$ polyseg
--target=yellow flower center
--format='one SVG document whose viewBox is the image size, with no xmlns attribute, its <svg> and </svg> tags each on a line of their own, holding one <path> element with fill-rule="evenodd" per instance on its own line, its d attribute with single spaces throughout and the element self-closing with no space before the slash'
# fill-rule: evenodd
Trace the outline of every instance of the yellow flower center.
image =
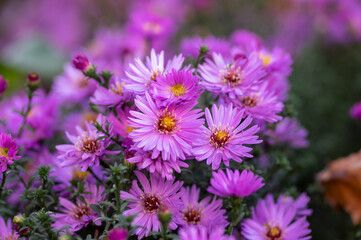
<svg viewBox="0 0 361 240">
<path fill-rule="evenodd" d="M 161 27 L 160 24 L 152 22 L 147 22 L 143 24 L 143 30 L 149 32 L 153 32 L 151 33 L 157 34 L 161 31 Z"/>
<path fill-rule="evenodd" d="M 282 240 L 282 232 L 279 227 L 275 226 L 277 227 L 271 227 L 266 225 L 266 227 L 268 230 L 268 231 L 266 235 L 268 240 Z"/>
<path fill-rule="evenodd" d="M 221 148 L 225 146 L 228 142 L 230 138 L 230 136 L 229 131 L 228 133 L 226 129 L 222 130 L 214 130 L 212 135 L 210 136 L 210 140 L 212 145 L 217 148 Z"/>
<path fill-rule="evenodd" d="M 162 69 L 155 69 L 157 70 L 153 70 L 150 75 L 150 77 L 152 81 L 156 81 L 156 78 L 161 75 L 162 75 L 164 70 Z"/>
<path fill-rule="evenodd" d="M 161 133 L 168 133 L 166 134 L 173 133 L 177 128 L 177 120 L 174 118 L 176 117 L 174 113 L 172 112 L 168 112 L 168 109 L 165 109 L 162 114 L 158 119 L 156 123 L 156 126 L 157 130 Z"/>
<path fill-rule="evenodd" d="M 200 222 L 202 218 L 202 214 L 203 210 L 198 207 L 197 208 L 186 206 L 188 207 L 184 210 L 183 211 L 183 220 L 187 223 L 191 225 L 195 225 L 199 223 Z"/>
<path fill-rule="evenodd" d="M 126 129 L 127 132 L 130 133 L 134 130 L 132 129 L 136 129 L 133 127 L 132 127 L 127 126 Z"/>
<path fill-rule="evenodd" d="M 89 175 L 87 171 L 83 172 L 79 170 L 75 170 L 77 171 L 74 171 L 73 175 L 73 179 L 76 180 L 82 181 L 88 178 L 88 174 Z"/>
<path fill-rule="evenodd" d="M 152 213 L 158 212 L 159 208 L 161 204 L 161 199 L 157 196 L 153 194 L 147 194 L 149 195 L 144 194 L 139 198 L 142 200 L 141 205 L 142 205 L 145 212 Z"/>
<path fill-rule="evenodd" d="M 181 96 L 185 94 L 185 89 L 183 85 L 181 84 L 176 84 L 178 85 L 174 85 L 171 89 L 171 92 L 172 90 L 174 96 L 179 97 L 177 96 Z"/>
<path fill-rule="evenodd" d="M 8 158 L 9 157 L 8 154 L 9 148 L 0 148 L 0 157 L 4 157 Z"/>
<path fill-rule="evenodd" d="M 76 149 L 79 151 L 86 153 L 94 154 L 98 149 L 99 147 L 99 142 L 95 139 L 88 136 L 87 133 L 83 133 L 82 135 L 78 137 L 78 142 L 76 143 L 75 144 Z"/>
<path fill-rule="evenodd" d="M 111 86 L 111 91 L 114 95 L 115 94 L 122 96 L 124 95 L 123 92 L 123 88 L 121 83 L 119 82 L 117 82 Z"/>
<path fill-rule="evenodd" d="M 270 64 L 272 60 L 271 54 L 269 54 L 259 53 L 259 57 L 263 62 L 263 64 L 266 68 L 269 64 L 270 66 Z"/>
</svg>

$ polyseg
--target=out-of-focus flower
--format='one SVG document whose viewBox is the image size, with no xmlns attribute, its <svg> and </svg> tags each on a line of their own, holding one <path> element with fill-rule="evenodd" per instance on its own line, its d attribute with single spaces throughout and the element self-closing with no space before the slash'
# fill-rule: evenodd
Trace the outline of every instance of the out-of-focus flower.
<svg viewBox="0 0 361 240">
<path fill-rule="evenodd" d="M 154 82 L 153 87 L 152 95 L 158 105 L 162 106 L 166 106 L 172 104 L 176 104 L 184 102 L 193 101 L 197 99 L 201 93 L 201 89 L 198 85 L 199 79 L 197 75 L 193 75 L 193 72 L 189 70 L 184 70 L 178 71 L 173 69 L 170 73 L 165 74 L 158 77 L 156 82 Z"/>
<path fill-rule="evenodd" d="M 210 181 L 211 186 L 207 188 L 208 192 L 209 192 L 222 197 L 234 196 L 235 197 L 243 198 L 250 195 L 254 193 L 259 189 L 265 185 L 262 182 L 262 178 L 252 172 L 247 170 L 243 170 L 241 174 L 237 169 L 233 173 L 230 169 L 226 169 L 226 175 L 222 170 L 217 171 L 219 173 L 213 172 L 213 177 Z"/>
<path fill-rule="evenodd" d="M 361 120 L 361 102 L 357 102 L 359 103 L 355 103 L 350 110 L 350 116 L 355 119 L 360 120 Z"/>
<path fill-rule="evenodd" d="M 259 131 L 259 126 L 253 126 L 245 130 L 252 122 L 252 117 L 247 117 L 243 122 L 242 119 L 244 116 L 244 111 L 234 108 L 231 103 L 229 106 L 220 105 L 219 109 L 216 105 L 212 105 L 212 115 L 207 107 L 205 114 L 208 126 L 208 128 L 204 127 L 203 128 L 204 133 L 194 142 L 194 147 L 192 151 L 198 161 L 207 160 L 208 165 L 212 164 L 212 169 L 218 169 L 219 166 L 222 160 L 227 167 L 231 159 L 238 162 L 242 161 L 241 157 L 253 157 L 249 152 L 253 149 L 243 145 L 248 144 L 256 144 L 261 142 L 255 134 Z"/>
<path fill-rule="evenodd" d="M 16 156 L 16 155 L 18 151 L 18 147 L 15 141 L 13 140 L 11 135 L 0 132 L 0 173 L 1 173 L 7 170 L 8 165 L 13 164 L 15 159 L 16 160 L 20 159 L 20 156 Z"/>
<path fill-rule="evenodd" d="M 252 209 L 252 217 L 243 221 L 242 226 L 242 235 L 248 240 L 258 239 L 262 240 L 279 239 L 306 240 L 311 239 L 309 225 L 305 217 L 296 218 L 297 214 L 297 210 L 294 208 L 289 206 L 289 204 L 275 203 L 272 195 L 268 194 L 265 199 L 258 200 L 256 207 Z"/>
<path fill-rule="evenodd" d="M 134 234 L 138 235 L 139 239 L 147 235 L 152 231 L 159 231 L 161 225 L 158 219 L 158 212 L 161 205 L 167 205 L 173 214 L 181 205 L 180 197 L 182 194 L 179 190 L 183 183 L 179 181 L 175 182 L 162 179 L 151 174 L 150 177 L 150 183 L 143 173 L 135 171 L 135 173 L 143 189 L 143 190 L 140 189 L 136 180 L 133 181 L 132 186 L 129 192 L 121 191 L 121 199 L 126 200 L 130 202 L 128 206 L 130 209 L 123 212 L 125 216 L 137 214 L 137 215 L 133 221 L 133 224 L 140 227 L 135 230 Z M 174 229 L 178 226 L 172 220 L 169 225 L 170 229 Z"/>
<path fill-rule="evenodd" d="M 193 226 L 189 226 L 186 228 L 182 228 L 178 231 L 179 237 L 180 235 L 180 240 L 235 240 L 234 236 L 229 236 L 224 234 L 224 229 L 220 227 L 221 228 L 216 228 L 213 230 L 209 230 L 205 227 L 201 225 L 194 226 L 192 225 Z"/>
<path fill-rule="evenodd" d="M 6 223 L 2 216 L 0 216 L 0 239 L 9 240 L 16 240 L 20 237 L 19 236 L 13 229 L 12 223 L 10 217 Z"/>
<path fill-rule="evenodd" d="M 289 145 L 293 147 L 294 148 L 303 148 L 308 146 L 308 142 L 306 138 L 308 134 L 307 130 L 302 127 L 296 119 L 286 117 L 277 124 L 274 130 L 270 129 L 266 130 L 265 133 L 269 137 L 268 142 L 273 145 Z"/>
<path fill-rule="evenodd" d="M 119 105 L 121 106 L 122 104 L 130 99 L 130 94 L 128 90 L 124 89 L 124 83 L 118 79 L 112 79 L 109 85 L 109 89 L 106 88 L 102 86 L 98 86 L 97 90 L 95 91 L 94 96 L 90 99 L 92 103 L 96 104 L 97 105 L 103 105 L 111 107 Z"/>
<path fill-rule="evenodd" d="M 175 56 L 173 59 L 168 61 L 166 66 L 164 60 L 164 54 L 163 50 L 160 54 L 156 54 L 155 50 L 152 48 L 150 58 L 148 55 L 146 58 L 145 64 L 138 58 L 134 59 L 134 64 L 129 64 L 129 69 L 126 73 L 126 77 L 124 80 L 125 84 L 125 88 L 137 95 L 144 95 L 147 90 L 149 90 L 152 82 L 157 81 L 159 75 L 165 74 L 171 71 L 172 69 L 179 70 L 181 69 L 184 59 L 182 55 Z"/>
<path fill-rule="evenodd" d="M 360 173 L 361 169 L 361 151 L 350 155 L 346 157 L 340 158 L 332 162 L 321 172 L 317 176 L 318 181 L 322 184 L 324 191 L 325 200 L 334 208 L 342 208 L 349 213 L 354 224 L 357 225 L 361 222 L 361 202 L 359 193 L 361 188 L 361 177 Z"/>
<path fill-rule="evenodd" d="M 162 178 L 166 178 L 170 180 L 174 179 L 173 173 L 173 169 L 174 170 L 179 173 L 181 172 L 180 166 L 181 167 L 188 167 L 188 164 L 178 159 L 174 161 L 175 160 L 164 160 L 160 155 L 154 158 L 152 158 L 152 153 L 150 152 L 146 152 L 140 149 L 131 157 L 126 160 L 131 163 L 137 164 L 138 169 L 142 170 L 143 169 L 147 169 L 150 173 L 151 174 L 155 174 L 155 173 L 159 174 Z"/>
<path fill-rule="evenodd" d="M 171 160 L 176 161 L 178 158 L 185 159 L 187 155 L 191 155 L 192 146 L 194 141 L 201 133 L 204 120 L 199 118 L 204 114 L 198 109 L 190 110 L 196 105 L 195 101 L 182 104 L 177 106 L 175 105 L 171 105 L 164 108 L 157 107 L 151 98 L 147 92 L 145 97 L 138 96 L 134 104 L 143 112 L 130 111 L 130 126 L 134 128 L 132 132 L 129 135 L 135 144 L 136 147 L 147 151 L 152 151 L 152 157 L 155 158 L 160 154 L 164 160 Z"/>
<path fill-rule="evenodd" d="M 308 202 L 309 204 L 310 198 L 305 194 L 307 193 L 302 193 L 299 197 L 295 199 L 289 196 L 285 195 L 280 195 L 277 201 L 278 204 L 282 204 L 289 205 L 289 207 L 295 208 L 297 212 L 296 216 L 309 216 L 312 214 L 312 210 L 307 207 Z"/>
<path fill-rule="evenodd" d="M 184 38 L 181 43 L 181 47 L 182 53 L 186 56 L 190 56 L 188 55 L 194 56 L 192 57 L 196 59 L 198 57 L 201 46 L 203 45 L 207 46 L 209 50 L 209 54 L 218 53 L 222 55 L 223 56 L 230 56 L 230 51 L 231 47 L 229 42 L 225 39 L 219 38 L 217 38 L 213 36 L 207 36 L 209 37 L 202 38 L 198 37 L 188 38 Z"/>
<path fill-rule="evenodd" d="M 8 81 L 5 79 L 0 75 L 0 97 L 2 96 L 7 89 L 8 87 Z"/>
<path fill-rule="evenodd" d="M 109 116 L 109 118 L 108 116 L 109 121 L 113 123 L 114 129 L 115 134 L 122 137 L 123 138 L 128 138 L 130 133 L 133 131 L 133 128 L 129 126 L 128 116 L 129 118 L 130 116 L 130 111 L 136 109 L 133 107 L 126 107 L 128 106 L 124 107 L 124 110 L 120 108 L 116 108 L 116 111 L 117 115 L 115 115 L 112 111 Z"/>
<path fill-rule="evenodd" d="M 110 240 L 127 240 L 128 232 L 128 230 L 127 229 L 119 228 L 115 228 L 111 230 L 108 235 L 109 239 Z"/>
<path fill-rule="evenodd" d="M 256 54 L 247 55 L 243 55 L 235 57 L 235 60 L 225 60 L 222 55 L 216 53 L 212 53 L 213 60 L 207 59 L 204 64 L 200 66 L 199 71 L 203 79 L 200 84 L 204 86 L 208 90 L 216 94 L 227 94 L 232 99 L 244 94 L 248 90 L 260 81 L 265 75 L 265 71 L 262 62 Z"/>
<path fill-rule="evenodd" d="M 208 229 L 225 228 L 228 224 L 225 214 L 226 212 L 225 210 L 221 209 L 222 205 L 222 200 L 216 200 L 214 197 L 212 201 L 210 196 L 206 197 L 199 201 L 200 188 L 199 190 L 194 184 L 191 188 L 187 187 L 182 190 L 182 205 L 179 210 L 175 216 L 175 220 L 177 224 L 181 226 L 186 228 L 192 225 L 200 225 L 204 226 Z"/>
<path fill-rule="evenodd" d="M 268 74 L 274 73 L 281 74 L 285 76 L 289 76 L 292 70 L 291 67 L 292 62 L 290 54 L 286 52 L 281 48 L 277 47 L 273 48 L 275 49 L 270 50 L 263 48 L 257 51 L 260 59 L 263 61 L 263 64 Z"/>
<path fill-rule="evenodd" d="M 83 194 L 84 202 L 78 199 L 77 200 L 76 204 L 64 198 L 60 197 L 61 213 L 57 213 L 53 214 L 53 215 L 56 220 L 53 226 L 57 229 L 59 229 L 65 226 L 69 226 L 71 227 L 68 231 L 74 232 L 79 230 L 86 226 L 92 222 L 99 227 L 101 225 L 101 221 L 96 219 L 100 217 L 90 206 L 92 204 L 98 204 L 98 201 L 104 201 L 106 195 L 101 195 L 105 189 L 103 186 L 99 186 L 99 189 L 96 185 L 88 184 L 86 187 L 85 192 L 88 192 L 92 194 Z"/>
<path fill-rule="evenodd" d="M 119 151 L 111 151 L 106 149 L 110 145 L 111 141 L 107 138 L 99 139 L 98 138 L 104 135 L 98 132 L 97 134 L 97 129 L 89 123 L 85 122 L 86 129 L 82 129 L 81 127 L 77 126 L 77 130 L 78 136 L 72 135 L 66 132 L 68 139 L 72 142 L 71 146 L 70 144 L 57 145 L 56 148 L 59 153 L 59 159 L 63 160 L 63 167 L 77 165 L 81 167 L 82 171 L 86 171 L 89 167 L 94 166 L 98 166 L 100 163 L 100 159 L 106 160 L 106 155 L 115 155 L 119 153 Z M 98 116 L 97 122 L 101 123 Z"/>
<path fill-rule="evenodd" d="M 253 52 L 263 47 L 264 46 L 263 41 L 259 36 L 254 33 L 250 32 L 246 30 L 237 30 L 232 34 L 231 38 L 231 42 L 237 50 L 237 52 L 240 51 L 245 54 Z"/>
</svg>

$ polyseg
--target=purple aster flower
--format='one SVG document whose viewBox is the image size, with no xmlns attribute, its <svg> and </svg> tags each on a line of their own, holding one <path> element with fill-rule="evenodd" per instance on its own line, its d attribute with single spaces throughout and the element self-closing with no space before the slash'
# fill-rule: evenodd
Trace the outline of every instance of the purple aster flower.
<svg viewBox="0 0 361 240">
<path fill-rule="evenodd" d="M 268 51 L 265 47 L 256 52 L 258 52 L 259 57 L 263 62 L 263 64 L 268 74 L 269 73 L 276 73 L 281 74 L 285 76 L 289 76 L 292 70 L 291 68 L 292 60 L 290 54 L 284 51 L 282 48 L 277 47 L 273 49 Z"/>
<path fill-rule="evenodd" d="M 236 239 L 232 236 L 224 235 L 224 229 L 222 228 L 217 228 L 211 231 L 210 231 L 205 227 L 201 225 L 197 225 L 199 226 L 189 226 L 186 228 L 182 228 L 178 231 L 179 237 L 180 235 L 180 240 L 234 240 Z"/>
<path fill-rule="evenodd" d="M 5 220 L 3 219 L 4 218 L 0 216 L 0 239 L 9 240 L 16 240 L 20 237 L 19 236 L 14 230 L 11 219 L 10 217 L 7 222 L 6 224 Z"/>
<path fill-rule="evenodd" d="M 110 113 L 108 118 L 111 123 L 112 121 L 114 128 L 114 132 L 115 130 L 116 135 L 120 136 L 125 139 L 129 137 L 129 133 L 130 133 L 134 130 L 132 129 L 134 128 L 130 127 L 128 117 L 130 117 L 130 111 L 136 109 L 133 107 L 129 107 L 125 106 L 123 111 L 121 108 L 116 108 L 116 111 L 117 115 L 116 115 L 112 112 Z"/>
<path fill-rule="evenodd" d="M 157 81 L 159 75 L 165 74 L 171 71 L 172 69 L 179 70 L 181 69 L 184 59 L 182 55 L 176 56 L 165 65 L 164 60 L 164 54 L 163 50 L 158 56 L 153 48 L 152 48 L 150 57 L 146 57 L 145 65 L 139 58 L 134 59 L 134 64 L 129 64 L 129 69 L 127 72 L 126 70 L 125 88 L 137 95 L 144 95 L 145 91 L 149 90 L 149 88 L 152 82 Z"/>
<path fill-rule="evenodd" d="M 150 183 L 143 173 L 135 170 L 135 173 L 143 189 L 142 191 L 138 185 L 138 180 L 133 180 L 132 187 L 129 192 L 121 191 L 121 199 L 129 201 L 129 210 L 124 211 L 124 215 L 127 216 L 137 214 L 135 218 L 132 222 L 134 226 L 141 226 L 135 230 L 134 234 L 138 235 L 139 239 L 147 235 L 152 231 L 159 231 L 161 224 L 158 219 L 158 212 L 161 205 L 167 206 L 173 214 L 181 205 L 180 196 L 183 194 L 179 191 L 183 183 L 179 181 L 175 182 L 166 180 L 151 174 L 150 177 Z M 174 229 L 178 226 L 172 220 L 169 225 L 170 229 Z"/>
<path fill-rule="evenodd" d="M 154 173 L 158 174 L 163 178 L 167 178 L 165 179 L 170 180 L 174 179 L 173 173 L 173 169 L 174 170 L 179 173 L 181 172 L 180 166 L 181 167 L 188 167 L 188 164 L 178 159 L 174 161 L 175 160 L 163 160 L 161 156 L 160 155 L 154 158 L 152 158 L 152 152 L 146 152 L 140 149 L 131 157 L 126 159 L 128 162 L 136 164 L 139 170 L 145 169 L 151 173 L 149 174 L 154 174 Z"/>
<path fill-rule="evenodd" d="M 186 56 L 191 55 L 196 59 L 198 56 L 200 49 L 201 45 L 205 45 L 207 46 L 209 50 L 209 54 L 218 53 L 222 55 L 223 56 L 230 56 L 230 48 L 231 50 L 230 44 L 226 39 L 218 38 L 217 38 L 213 36 L 207 36 L 209 37 L 202 38 L 198 37 L 188 38 L 184 38 L 181 43 L 181 47 L 182 53 Z"/>
<path fill-rule="evenodd" d="M 89 167 L 94 166 L 98 166 L 101 160 L 99 159 L 106 160 L 106 155 L 115 155 L 119 153 L 119 151 L 110 151 L 106 149 L 110 145 L 111 141 L 107 138 L 97 139 L 104 135 L 100 133 L 97 133 L 97 129 L 89 123 L 87 121 L 85 124 L 86 128 L 82 129 L 81 127 L 77 126 L 77 136 L 69 134 L 70 133 L 66 132 L 67 138 L 73 143 L 71 144 L 57 145 L 56 148 L 58 150 L 59 154 L 58 158 L 63 160 L 62 167 L 71 166 L 76 164 L 80 166 L 82 171 L 86 171 Z M 99 116 L 97 122 L 101 123 Z"/>
<path fill-rule="evenodd" d="M 112 79 L 109 86 L 109 89 L 106 88 L 102 86 L 98 86 L 97 90 L 95 91 L 94 96 L 90 99 L 92 103 L 96 104 L 97 105 L 103 105 L 107 106 L 112 107 L 119 105 L 123 105 L 122 104 L 130 99 L 130 95 L 128 91 L 124 89 L 124 83 L 118 79 Z"/>
<path fill-rule="evenodd" d="M 13 164 L 15 159 L 16 160 L 20 159 L 20 156 L 16 156 L 16 155 L 18 151 L 18 147 L 15 141 L 13 140 L 11 135 L 0 132 L 0 173 L 1 173 L 7 170 L 7 166 Z"/>
<path fill-rule="evenodd" d="M 361 102 L 357 102 L 359 103 L 355 103 L 350 110 L 350 116 L 355 119 L 360 120 L 361 120 Z"/>
<path fill-rule="evenodd" d="M 273 240 L 280 239 L 304 240 L 311 239 L 309 225 L 306 219 L 306 217 L 296 218 L 297 212 L 295 208 L 290 207 L 286 204 L 275 203 L 272 195 L 268 194 L 266 198 L 258 201 L 256 208 L 252 208 L 252 217 L 242 222 L 242 235 L 247 239 Z"/>
<path fill-rule="evenodd" d="M 237 169 L 233 173 L 230 169 L 226 169 L 226 175 L 223 171 L 219 170 L 218 173 L 213 172 L 213 177 L 210 181 L 211 186 L 207 188 L 208 192 L 209 192 L 222 197 L 227 197 L 232 196 L 242 198 L 246 197 L 254 193 L 259 189 L 265 185 L 262 182 L 262 178 L 252 172 L 253 171 L 243 170 L 241 174 Z"/>
<path fill-rule="evenodd" d="M 212 164 L 212 169 L 218 169 L 222 159 L 226 166 L 228 166 L 231 159 L 241 163 L 242 159 L 239 157 L 253 157 L 249 153 L 252 149 L 248 147 L 244 146 L 244 144 L 256 144 L 261 142 L 255 134 L 260 128 L 257 126 L 253 126 L 244 131 L 244 129 L 248 127 L 252 121 L 252 117 L 247 117 L 243 122 L 242 119 L 244 116 L 244 111 L 234 108 L 231 103 L 229 106 L 220 105 L 219 109 L 215 104 L 212 108 L 212 116 L 208 108 L 205 110 L 205 114 L 208 126 L 208 128 L 203 127 L 204 132 L 201 138 L 197 139 L 194 144 L 193 153 L 196 159 L 199 161 L 207 160 L 208 165 Z"/>
<path fill-rule="evenodd" d="M 179 225 L 183 227 L 187 227 L 191 225 L 201 225 L 206 227 L 207 229 L 212 230 L 220 227 L 224 229 L 228 224 L 225 214 L 226 212 L 225 210 L 221 209 L 222 205 L 222 200 L 217 200 L 208 196 L 201 200 L 199 200 L 200 188 L 199 190 L 194 184 L 191 188 L 187 187 L 182 189 L 182 205 L 179 210 L 175 216 L 175 222 Z"/>
<path fill-rule="evenodd" d="M 88 98 L 92 95 L 96 88 L 97 84 L 95 80 L 89 79 L 83 75 L 83 73 L 78 70 L 74 68 L 69 64 L 64 65 L 64 73 L 61 75 L 56 77 L 54 81 L 54 85 L 53 86 L 52 91 L 59 101 L 67 105 L 71 106 L 77 103 L 81 103 L 88 100 Z"/>
<path fill-rule="evenodd" d="M 270 129 L 265 132 L 269 137 L 268 142 L 273 145 L 289 145 L 293 147 L 294 148 L 303 148 L 308 146 L 307 136 L 308 134 L 307 130 L 302 127 L 296 119 L 290 118 L 286 117 L 288 118 L 285 118 L 277 124 L 274 130 Z"/>
<path fill-rule="evenodd" d="M 5 79 L 0 75 L 0 97 L 2 96 L 8 87 L 8 81 Z"/>
<path fill-rule="evenodd" d="M 75 54 L 72 60 L 73 67 L 78 70 L 82 72 L 86 72 L 92 68 L 92 65 L 89 60 L 86 56 L 79 54 Z"/>
<path fill-rule="evenodd" d="M 237 56 L 235 60 L 225 60 L 222 55 L 213 52 L 213 61 L 207 58 L 204 64 L 200 66 L 199 71 L 203 79 L 201 83 L 206 89 L 217 94 L 224 93 L 228 94 L 230 98 L 235 98 L 236 96 L 243 95 L 246 91 L 259 82 L 260 79 L 265 76 L 265 71 L 262 62 L 256 54 L 252 54 L 248 56 L 244 55 Z"/>
<path fill-rule="evenodd" d="M 101 221 L 96 221 L 96 219 L 100 217 L 90 206 L 92 204 L 98 204 L 98 201 L 104 201 L 106 196 L 102 194 L 105 189 L 103 186 L 99 186 L 99 189 L 96 185 L 88 184 L 85 189 L 85 192 L 89 192 L 92 194 L 83 194 L 85 202 L 77 199 L 76 204 L 64 198 L 60 197 L 61 213 L 56 213 L 53 215 L 56 220 L 53 226 L 57 229 L 60 229 L 65 226 L 70 226 L 71 228 L 67 230 L 73 232 L 80 230 L 88 225 L 92 222 L 99 227 L 101 225 Z"/>
<path fill-rule="evenodd" d="M 231 38 L 231 42 L 237 47 L 235 48 L 239 50 L 244 54 L 252 52 L 261 48 L 264 46 L 263 41 L 259 36 L 254 33 L 250 32 L 246 30 L 237 30 L 232 34 Z"/>
<path fill-rule="evenodd" d="M 283 104 L 272 91 L 269 90 L 267 81 L 260 85 L 254 86 L 252 89 L 241 96 L 239 96 L 235 99 L 230 99 L 232 103 L 239 108 L 244 110 L 247 115 L 251 116 L 256 119 L 264 120 L 270 122 L 274 122 L 278 121 L 282 119 L 282 117 L 277 115 L 279 113 L 283 110 L 284 105 Z"/>
<path fill-rule="evenodd" d="M 292 208 L 296 209 L 297 214 L 296 214 L 298 217 L 309 216 L 312 214 L 312 210 L 307 207 L 308 202 L 309 204 L 310 198 L 305 194 L 307 193 L 303 193 L 296 199 L 295 199 L 289 196 L 283 195 L 279 196 L 278 200 L 277 198 L 277 203 L 280 204 L 288 205 L 291 209 Z"/>
<path fill-rule="evenodd" d="M 109 240 L 127 240 L 128 232 L 128 230 L 127 229 L 119 228 L 114 228 L 114 229 L 110 231 L 108 236 L 109 238 Z"/>
<path fill-rule="evenodd" d="M 198 85 L 199 79 L 197 75 L 193 75 L 192 71 L 184 69 L 179 71 L 173 69 L 171 72 L 164 75 L 158 77 L 156 82 L 154 82 L 153 87 L 153 97 L 159 105 L 166 106 L 170 104 L 176 104 L 189 101 L 192 101 L 198 98 L 201 93 L 201 89 Z"/>
<path fill-rule="evenodd" d="M 179 105 L 171 105 L 164 108 L 158 108 L 147 92 L 145 97 L 138 96 L 134 104 L 143 112 L 130 111 L 130 126 L 134 128 L 132 132 L 129 135 L 135 144 L 135 147 L 148 151 L 152 151 L 152 157 L 155 158 L 161 153 L 162 159 L 166 160 L 170 159 L 174 161 L 179 158 L 184 160 L 187 155 L 191 155 L 191 151 L 194 140 L 196 138 L 201 134 L 201 127 L 204 122 L 204 119 L 198 119 L 204 114 L 198 109 L 190 110 L 196 105 L 195 101 L 186 103 Z"/>
</svg>

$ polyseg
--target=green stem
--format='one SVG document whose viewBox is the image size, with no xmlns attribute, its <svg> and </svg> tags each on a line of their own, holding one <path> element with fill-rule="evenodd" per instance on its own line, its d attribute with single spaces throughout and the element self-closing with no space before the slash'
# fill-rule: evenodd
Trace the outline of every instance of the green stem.
<svg viewBox="0 0 361 240">
<path fill-rule="evenodd" d="M 118 181 L 115 183 L 116 187 L 115 191 L 116 201 L 116 213 L 119 214 L 122 212 L 120 210 L 121 208 L 120 190 L 120 185 Z"/>
<path fill-rule="evenodd" d="M 231 203 L 232 207 L 231 220 L 228 230 L 228 234 L 232 234 L 233 232 L 234 227 L 241 221 L 244 215 L 243 210 L 243 198 L 231 197 Z"/>
<path fill-rule="evenodd" d="M 29 100 L 27 105 L 26 110 L 23 116 L 23 122 L 21 126 L 17 135 L 19 137 L 21 137 L 22 134 L 26 124 L 26 120 L 29 113 L 31 109 L 31 104 L 33 96 L 33 92 L 32 90 L 28 90 L 28 100 Z"/>
<path fill-rule="evenodd" d="M 0 200 L 2 195 L 2 194 L 6 180 L 7 175 L 7 171 L 4 171 L 3 173 L 2 184 L 1 182 L 0 193 Z"/>
</svg>

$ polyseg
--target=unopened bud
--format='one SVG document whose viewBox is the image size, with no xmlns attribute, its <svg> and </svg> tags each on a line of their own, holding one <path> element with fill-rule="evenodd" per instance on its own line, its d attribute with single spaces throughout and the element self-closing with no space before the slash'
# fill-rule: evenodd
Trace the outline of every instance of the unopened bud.
<svg viewBox="0 0 361 240">
<path fill-rule="evenodd" d="M 161 222 L 163 226 L 168 226 L 168 225 L 170 222 L 172 218 L 172 214 L 168 206 L 164 205 L 161 205 L 159 208 L 158 214 L 158 218 L 160 222 Z"/>
<path fill-rule="evenodd" d="M 21 236 L 27 236 L 30 232 L 30 228 L 29 228 L 24 225 L 24 221 L 26 220 L 24 215 L 18 215 L 13 218 L 13 229 Z"/>
<path fill-rule="evenodd" d="M 114 229 L 110 231 L 108 236 L 109 238 L 109 240 L 126 240 L 128 235 L 128 230 L 121 228 L 114 228 Z"/>
<path fill-rule="evenodd" d="M 209 48 L 205 45 L 201 45 L 200 50 L 200 54 L 203 55 L 207 54 L 209 52 Z"/>
<path fill-rule="evenodd" d="M 72 63 L 75 68 L 85 73 L 89 72 L 93 67 L 89 60 L 86 56 L 79 54 L 78 54 L 74 56 L 72 60 Z"/>
<path fill-rule="evenodd" d="M 33 91 L 37 89 L 39 87 L 40 83 L 40 78 L 38 74 L 35 72 L 31 72 L 33 73 L 29 73 L 27 77 L 27 86 Z"/>
</svg>

